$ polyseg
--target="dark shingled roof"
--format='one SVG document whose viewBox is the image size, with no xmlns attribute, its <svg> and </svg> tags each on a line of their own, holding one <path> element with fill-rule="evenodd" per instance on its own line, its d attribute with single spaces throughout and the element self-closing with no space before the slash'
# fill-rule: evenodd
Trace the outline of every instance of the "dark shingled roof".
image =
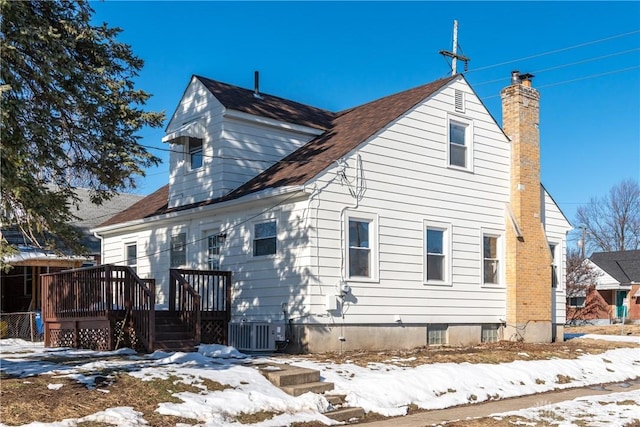
<svg viewBox="0 0 640 427">
<path fill-rule="evenodd" d="M 326 131 L 249 181 L 225 196 L 220 198 L 182 206 L 167 210 L 168 186 L 164 187 L 99 226 L 105 226 L 148 217 L 164 213 L 217 203 L 237 198 L 266 189 L 303 184 L 324 170 L 335 161 L 347 154 L 422 101 L 435 93 L 458 76 L 451 76 L 405 91 L 382 98 L 336 114 L 322 110 L 263 94 L 263 102 L 256 102 L 252 91 L 196 76 L 227 108 L 281 120 L 290 123 L 304 124 L 317 128 L 319 123 L 326 127 Z M 299 106 L 304 107 L 299 111 L 295 110 Z M 331 122 L 324 122 L 331 116 Z"/>
<path fill-rule="evenodd" d="M 629 251 L 603 252 L 593 253 L 590 260 L 621 284 L 640 283 L 640 250 L 631 250 Z"/>
<path fill-rule="evenodd" d="M 98 226 L 101 227 L 121 223 L 144 218 L 163 213 L 167 210 L 168 204 L 169 186 L 168 183 L 151 194 L 122 211 L 101 224 Z"/>
<path fill-rule="evenodd" d="M 254 91 L 227 84 L 196 75 L 195 77 L 220 101 L 225 108 L 239 111 L 250 114 L 294 124 L 302 125 L 322 130 L 328 129 L 334 116 L 332 112 L 260 92 L 260 98 L 254 96 Z"/>
</svg>

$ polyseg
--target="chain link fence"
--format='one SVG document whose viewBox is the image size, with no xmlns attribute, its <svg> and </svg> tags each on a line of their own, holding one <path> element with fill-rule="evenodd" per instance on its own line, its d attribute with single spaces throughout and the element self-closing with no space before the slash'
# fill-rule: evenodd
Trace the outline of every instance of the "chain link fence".
<svg viewBox="0 0 640 427">
<path fill-rule="evenodd" d="M 35 342 L 43 341 L 44 337 L 44 326 L 41 315 L 39 311 L 29 312 L 0 313 L 0 338 L 4 339 L 9 338 L 19 338 Z"/>
</svg>

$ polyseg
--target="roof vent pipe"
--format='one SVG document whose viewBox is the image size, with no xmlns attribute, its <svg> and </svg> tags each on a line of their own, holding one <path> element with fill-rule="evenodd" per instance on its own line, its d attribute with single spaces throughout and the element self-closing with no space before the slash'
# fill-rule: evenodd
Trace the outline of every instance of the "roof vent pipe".
<svg viewBox="0 0 640 427">
<path fill-rule="evenodd" d="M 255 70 L 257 71 L 254 71 L 254 93 L 253 95 L 255 98 L 262 99 L 262 98 L 259 92 L 259 71 Z"/>
<path fill-rule="evenodd" d="M 520 84 L 520 80 L 519 71 L 517 70 L 515 70 L 511 72 L 511 84 L 514 85 Z"/>
</svg>

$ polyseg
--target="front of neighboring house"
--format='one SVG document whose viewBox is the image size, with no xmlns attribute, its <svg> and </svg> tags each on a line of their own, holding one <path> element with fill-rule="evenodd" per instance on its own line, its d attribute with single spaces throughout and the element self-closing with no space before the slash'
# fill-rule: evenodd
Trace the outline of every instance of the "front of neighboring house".
<svg viewBox="0 0 640 427">
<path fill-rule="evenodd" d="M 566 234 L 571 227 L 540 182 L 538 121 L 540 97 L 527 78 L 514 73 L 511 85 L 502 91 L 504 132 L 494 120 L 462 75 L 452 76 L 337 113 L 327 111 L 194 75 L 167 127 L 165 139 L 171 149 L 169 184 L 93 230 L 102 238 L 102 262 L 132 266 L 142 278 L 156 279 L 158 304 L 166 303 L 170 268 L 230 270 L 233 274 L 231 331 L 239 325 L 273 325 L 279 340 L 289 341 L 289 350 L 314 352 L 358 348 L 408 348 L 432 344 L 462 345 L 509 338 L 542 343 L 561 338 L 566 315 L 564 282 Z"/>
<path fill-rule="evenodd" d="M 570 317 L 595 323 L 606 323 L 617 322 L 627 319 L 634 321 L 640 321 L 640 250 L 632 250 L 628 251 L 600 252 L 592 254 L 588 261 L 596 273 L 597 277 L 593 286 L 581 293 L 569 298 L 567 302 Z M 587 315 L 580 315 L 582 311 L 588 311 Z"/>
</svg>

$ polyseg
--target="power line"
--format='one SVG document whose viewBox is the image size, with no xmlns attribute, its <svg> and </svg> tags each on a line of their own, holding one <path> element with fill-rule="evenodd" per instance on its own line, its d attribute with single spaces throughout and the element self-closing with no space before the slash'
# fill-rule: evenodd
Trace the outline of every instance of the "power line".
<svg viewBox="0 0 640 427">
<path fill-rule="evenodd" d="M 535 88 L 542 88 L 556 86 L 560 85 L 588 79 L 600 77 L 608 75 L 620 73 L 629 71 L 637 69 L 640 69 L 640 66 L 635 66 L 596 74 L 595 74 L 572 79 L 554 83 L 550 83 L 545 85 L 538 86 Z M 485 100 L 495 98 L 501 96 L 498 94 L 492 95 L 480 98 Z"/>
<path fill-rule="evenodd" d="M 618 38 L 624 37 L 635 34 L 640 33 L 640 30 L 636 30 L 629 32 L 620 34 L 604 38 L 582 43 L 575 45 L 541 53 L 532 55 L 525 57 L 507 61 L 482 67 L 474 69 L 467 71 L 467 74 L 470 73 L 497 67 L 517 62 L 531 59 L 539 57 L 558 53 L 566 51 L 611 40 Z"/>
<path fill-rule="evenodd" d="M 586 59 L 565 64 L 563 64 L 543 69 L 531 71 L 530 73 L 537 75 L 541 73 L 554 70 L 568 67 L 585 63 L 592 62 L 612 57 L 626 54 L 638 51 L 640 51 L 640 48 L 635 48 L 627 50 L 614 53 Z M 495 79 L 479 83 L 475 83 L 471 86 L 475 87 L 487 84 L 509 80 L 509 77 L 503 77 L 501 78 Z"/>
</svg>

